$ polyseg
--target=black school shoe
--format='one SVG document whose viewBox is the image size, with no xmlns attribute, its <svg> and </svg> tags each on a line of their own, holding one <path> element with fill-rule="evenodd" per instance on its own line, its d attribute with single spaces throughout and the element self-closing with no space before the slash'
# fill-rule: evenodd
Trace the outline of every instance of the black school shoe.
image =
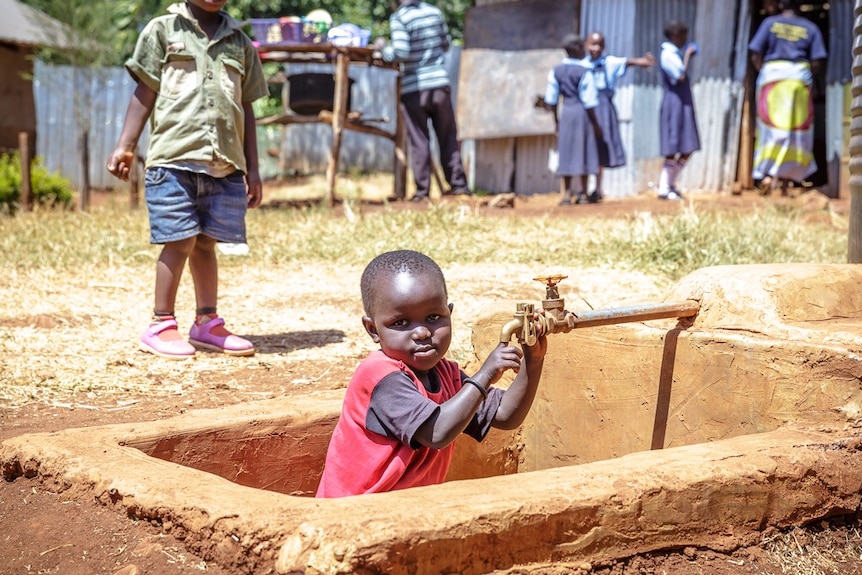
<svg viewBox="0 0 862 575">
<path fill-rule="evenodd" d="M 579 192 L 575 201 L 576 202 L 574 203 L 579 205 L 593 203 L 590 198 L 587 194 L 583 192 Z"/>
<path fill-rule="evenodd" d="M 588 197 L 589 203 L 593 203 L 593 204 L 602 202 L 603 198 L 603 194 L 600 190 L 596 190 L 590 193 Z"/>
</svg>

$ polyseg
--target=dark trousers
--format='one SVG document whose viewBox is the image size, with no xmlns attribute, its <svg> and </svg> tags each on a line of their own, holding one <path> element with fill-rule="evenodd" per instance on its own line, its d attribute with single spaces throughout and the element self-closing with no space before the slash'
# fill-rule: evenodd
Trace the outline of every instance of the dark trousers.
<svg viewBox="0 0 862 575">
<path fill-rule="evenodd" d="M 416 197 L 427 197 L 429 193 L 432 164 L 429 127 L 428 123 L 430 119 L 440 148 L 441 165 L 447 182 L 452 190 L 467 190 L 467 182 L 461 158 L 460 147 L 457 138 L 457 128 L 449 86 L 427 90 L 423 90 L 402 95 L 401 100 L 404 110 L 409 143 L 410 162 L 416 186 Z"/>
</svg>

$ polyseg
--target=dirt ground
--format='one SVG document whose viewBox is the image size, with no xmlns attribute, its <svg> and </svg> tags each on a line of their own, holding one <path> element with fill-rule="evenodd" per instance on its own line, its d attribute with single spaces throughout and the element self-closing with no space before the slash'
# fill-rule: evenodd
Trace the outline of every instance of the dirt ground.
<svg viewBox="0 0 862 575">
<path fill-rule="evenodd" d="M 24 294 L 18 310 L 0 310 L 0 342 L 0 441 L 23 434 L 89 426 L 161 419 L 193 410 L 345 386 L 355 365 L 371 348 L 361 326 L 357 289 L 360 270 L 302 269 L 286 278 L 273 278 L 265 271 L 244 281 L 254 281 L 263 295 L 281 294 L 269 302 L 266 316 L 242 322 L 258 352 L 253 358 L 228 358 L 206 353 L 190 362 L 170 362 L 136 351 L 139 325 L 109 329 L 118 315 L 146 316 L 151 277 L 105 283 L 84 277 L 78 285 L 64 286 L 64 305 L 53 308 L 45 305 L 46 279 L 39 271 L 0 283 L 0 292 Z M 72 489 L 62 491 L 46 480 L 17 477 L 0 483 L 0 574 L 59 573 L 66 575 L 116 574 L 121 575 L 203 572 L 222 575 L 230 573 L 199 556 L 171 533 L 170 527 L 130 517 Z M 711 194 L 683 203 L 663 202 L 650 197 L 606 201 L 602 204 L 556 208 L 556 195 L 517 201 L 514 208 L 482 208 L 489 218 L 512 212 L 572 218 L 595 216 L 618 217 L 642 212 L 671 213 L 693 206 L 699 210 L 750 210 L 769 202 L 792 202 L 805 208 L 812 222 L 847 216 L 849 199 L 828 201 L 814 192 L 794 199 L 764 198 L 753 191 L 738 196 Z M 690 548 L 590 568 L 601 575 L 669 574 L 684 575 L 775 574 L 788 572 L 767 557 L 769 535 L 762 545 L 725 554 Z M 469 316 L 490 298 L 541 298 L 541 287 L 530 279 L 536 270 L 490 262 L 486 265 L 445 270 L 459 319 L 451 355 L 465 354 L 469 346 Z M 797 544 L 799 548 L 843 548 L 849 539 L 858 538 L 858 523 L 841 521 Z M 609 278 L 604 274 L 586 274 L 577 282 L 577 293 L 604 307 L 622 303 L 608 299 L 601 287 Z M 649 278 L 626 273 L 616 279 L 634 298 L 649 301 L 664 291 Z M 4 389 L 8 382 L 30 378 L 49 382 L 44 393 L 19 395 Z M 862 573 L 859 553 L 833 572 L 847 574 Z M 99 354 L 69 352 L 68 341 L 80 342 L 82 337 L 90 337 L 86 345 Z M 245 288 L 224 278 L 223 300 Z M 582 566 L 548 566 L 546 573 L 584 572 Z M 399 202 L 397 209 L 417 209 L 415 205 Z M 190 293 L 189 284 L 182 284 L 181 292 Z"/>
</svg>

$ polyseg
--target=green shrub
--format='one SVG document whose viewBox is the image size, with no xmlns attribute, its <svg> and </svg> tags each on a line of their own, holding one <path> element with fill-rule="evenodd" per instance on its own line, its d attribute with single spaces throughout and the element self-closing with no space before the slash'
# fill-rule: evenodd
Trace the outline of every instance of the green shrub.
<svg viewBox="0 0 862 575">
<path fill-rule="evenodd" d="M 0 156 L 0 205 L 3 211 L 10 211 L 19 200 L 20 195 L 21 179 L 20 164 L 15 156 L 4 154 Z"/>
<path fill-rule="evenodd" d="M 34 203 L 44 206 L 65 208 L 70 205 L 73 197 L 71 182 L 57 173 L 51 173 L 42 164 L 40 159 L 36 158 L 31 165 L 31 190 Z M 20 160 L 17 154 L 0 154 L 0 212 L 10 214 L 17 212 L 21 199 L 21 188 L 22 178 Z"/>
</svg>

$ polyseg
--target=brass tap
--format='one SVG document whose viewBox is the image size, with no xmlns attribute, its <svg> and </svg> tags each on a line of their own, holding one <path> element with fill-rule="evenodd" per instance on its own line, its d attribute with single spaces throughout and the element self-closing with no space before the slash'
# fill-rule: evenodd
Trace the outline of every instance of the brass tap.
<svg viewBox="0 0 862 575">
<path fill-rule="evenodd" d="M 500 342 L 508 344 L 513 336 L 517 337 L 519 343 L 527 345 L 535 345 L 537 338 L 534 305 L 530 303 L 521 302 L 516 304 L 516 311 L 513 319 L 506 323 L 501 330 Z"/>
<path fill-rule="evenodd" d="M 534 345 L 539 335 L 546 335 L 556 333 L 566 333 L 576 328 L 588 327 L 665 318 L 691 318 L 698 314 L 700 302 L 692 300 L 616 308 L 604 310 L 591 310 L 577 313 L 566 311 L 564 299 L 559 296 L 557 284 L 568 276 L 562 275 L 535 276 L 534 280 L 544 283 L 546 287 L 546 295 L 542 303 L 542 309 L 537 311 L 531 303 L 517 303 L 514 318 L 505 324 L 501 330 L 500 343 L 508 344 L 513 337 L 517 337 L 519 344 Z"/>
<path fill-rule="evenodd" d="M 530 346 L 535 344 L 539 334 L 556 333 L 566 326 L 566 313 L 564 309 L 565 302 L 559 295 L 557 284 L 568 276 L 562 275 L 537 276 L 533 279 L 546 284 L 546 298 L 542 301 L 543 313 L 537 313 L 532 303 L 517 303 L 514 318 L 505 324 L 501 330 L 500 343 L 508 343 L 513 336 L 517 337 L 519 343 Z M 564 331 L 570 331 L 570 327 Z"/>
</svg>

